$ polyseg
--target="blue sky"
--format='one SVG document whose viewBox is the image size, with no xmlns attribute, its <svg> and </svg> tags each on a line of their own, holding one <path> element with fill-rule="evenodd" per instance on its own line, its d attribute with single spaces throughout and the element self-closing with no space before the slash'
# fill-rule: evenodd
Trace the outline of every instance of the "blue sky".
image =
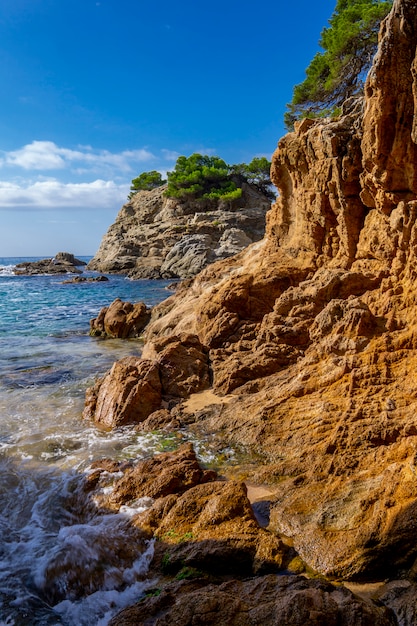
<svg viewBox="0 0 417 626">
<path fill-rule="evenodd" d="M 61 250 L 80 255 L 94 254 L 127 196 L 131 180 L 141 172 L 153 169 L 165 172 L 174 168 L 176 157 L 196 152 L 217 155 L 230 164 L 250 161 L 255 156 L 271 156 L 280 137 L 284 134 L 283 117 L 286 103 L 291 100 L 293 86 L 303 80 L 305 69 L 318 49 L 319 35 L 333 11 L 337 0 L 323 0 L 318 3 L 300 0 L 295 4 L 281 1 L 213 0 L 208 3 L 188 0 L 150 2 L 141 0 L 0 0 L 0 81 L 3 86 L 0 101 L 0 256 L 51 256 Z"/>
</svg>

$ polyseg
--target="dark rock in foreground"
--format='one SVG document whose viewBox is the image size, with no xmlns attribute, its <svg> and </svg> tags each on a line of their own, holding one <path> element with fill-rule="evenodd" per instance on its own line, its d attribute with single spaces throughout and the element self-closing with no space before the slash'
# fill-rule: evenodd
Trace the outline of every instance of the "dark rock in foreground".
<svg viewBox="0 0 417 626">
<path fill-rule="evenodd" d="M 269 575 L 243 581 L 233 580 L 219 584 L 208 584 L 203 579 L 176 581 L 163 590 L 156 590 L 137 605 L 124 610 L 110 621 L 110 626 L 167 626 L 173 624 L 177 626 L 188 626 L 192 624 L 201 624 L 217 626 L 323 626 L 334 626 L 338 624 L 346 626 L 395 626 L 396 622 L 389 609 L 358 598 L 345 588 L 337 587 L 320 580 L 310 580 L 297 576 L 281 576 Z"/>
</svg>

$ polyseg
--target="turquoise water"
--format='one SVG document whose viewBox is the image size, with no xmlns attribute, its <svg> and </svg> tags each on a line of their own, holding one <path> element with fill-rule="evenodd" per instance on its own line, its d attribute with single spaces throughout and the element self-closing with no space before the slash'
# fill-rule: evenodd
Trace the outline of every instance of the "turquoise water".
<svg viewBox="0 0 417 626">
<path fill-rule="evenodd" d="M 14 264 L 28 259 L 0 258 L 0 626 L 39 626 L 61 624 L 69 626 L 105 626 L 113 614 L 139 597 L 146 587 L 144 575 L 152 550 L 152 545 L 132 563 L 117 574 L 114 564 L 107 566 L 113 575 L 102 586 L 78 599 L 69 594 L 58 602 L 48 597 L 46 572 L 65 553 L 68 566 L 79 566 L 83 554 L 88 555 L 88 567 L 97 560 L 102 568 L 105 541 L 123 536 L 127 523 L 122 514 L 73 520 L 64 495 L 75 491 L 81 477 L 94 459 L 105 457 L 129 458 L 133 449 L 136 457 L 143 457 L 158 449 L 158 435 L 139 435 L 127 427 L 108 434 L 81 419 L 86 388 L 109 369 L 114 361 L 129 354 L 140 355 L 142 346 L 139 340 L 102 340 L 88 336 L 89 320 L 117 297 L 134 302 L 143 301 L 150 306 L 168 297 L 167 282 L 153 281 L 132 281 L 120 276 L 109 276 L 109 282 L 62 284 L 67 277 L 55 276 L 14 276 L 12 271 Z"/>
</svg>

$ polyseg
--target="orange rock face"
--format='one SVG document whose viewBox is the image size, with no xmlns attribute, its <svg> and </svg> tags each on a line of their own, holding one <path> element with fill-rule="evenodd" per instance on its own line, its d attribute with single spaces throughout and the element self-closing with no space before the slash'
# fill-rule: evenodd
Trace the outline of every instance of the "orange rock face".
<svg viewBox="0 0 417 626">
<path fill-rule="evenodd" d="M 152 413 L 161 407 L 162 391 L 158 367 L 151 361 L 142 360 L 134 357 L 126 357 L 120 361 L 116 362 L 108 374 L 87 391 L 85 408 L 82 416 L 86 419 L 93 419 L 99 424 L 108 428 L 115 427 L 130 423 L 142 422 Z"/>
<path fill-rule="evenodd" d="M 234 395 L 221 411 L 204 411 L 195 427 L 206 433 L 219 433 L 229 445 L 244 445 L 257 454 L 258 465 L 246 470 L 253 481 L 274 485 L 270 529 L 291 538 L 296 550 L 309 565 L 323 574 L 340 577 L 391 577 L 411 569 L 417 557 L 415 538 L 415 513 L 417 509 L 417 306 L 417 144 L 417 3 L 413 0 L 396 0 L 381 30 L 379 50 L 367 81 L 364 101 L 347 101 L 342 117 L 332 120 L 305 120 L 281 140 L 273 157 L 272 176 L 280 196 L 268 215 L 266 238 L 231 259 L 210 266 L 155 310 L 145 335 L 149 342 L 193 332 L 206 350 L 214 392 Z"/>
<path fill-rule="evenodd" d="M 150 313 L 145 304 L 141 302 L 133 304 L 129 302 L 124 302 L 118 298 L 111 303 L 109 307 L 105 307 L 101 309 L 98 316 L 90 321 L 90 334 L 93 336 L 110 337 L 126 339 L 140 336 L 150 318 Z"/>
</svg>

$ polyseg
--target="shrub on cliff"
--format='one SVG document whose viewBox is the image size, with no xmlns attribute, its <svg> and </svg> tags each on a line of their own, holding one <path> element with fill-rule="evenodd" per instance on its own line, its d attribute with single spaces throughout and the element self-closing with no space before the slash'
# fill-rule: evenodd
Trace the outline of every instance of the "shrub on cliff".
<svg viewBox="0 0 417 626">
<path fill-rule="evenodd" d="M 293 127 L 294 121 L 303 117 L 334 114 L 347 98 L 362 92 L 365 77 L 376 51 L 378 35 L 381 20 L 386 16 L 392 5 L 392 0 L 338 0 L 334 12 L 329 21 L 329 27 L 323 29 L 319 43 L 323 51 L 316 54 L 307 69 L 305 80 L 294 88 L 292 101 L 287 106 L 288 111 L 284 115 L 285 124 L 290 131 Z"/>
<path fill-rule="evenodd" d="M 160 172 L 153 170 L 154 171 L 144 172 L 137 177 L 132 180 L 132 183 L 130 188 L 131 192 L 129 195 L 129 199 L 136 193 L 141 190 L 147 190 L 149 191 L 163 185 L 166 181 L 162 179 Z"/>
<path fill-rule="evenodd" d="M 174 170 L 168 173 L 168 184 L 166 194 L 169 197 L 197 200 L 202 199 L 215 200 L 222 199 L 228 201 L 232 201 L 242 196 L 242 191 L 231 178 L 230 174 L 229 167 L 223 160 L 215 156 L 201 155 L 196 153 L 189 157 L 181 156 L 177 160 Z"/>
<path fill-rule="evenodd" d="M 231 202 L 241 197 L 242 193 L 242 184 L 247 183 L 270 199 L 275 198 L 270 177 L 270 170 L 271 164 L 266 157 L 256 157 L 248 164 L 244 163 L 230 166 L 217 156 L 212 157 L 195 153 L 189 157 L 182 156 L 178 158 L 174 171 L 168 173 L 168 185 L 166 193 L 168 197 L 197 200 L 216 200 L 220 199 Z"/>
<path fill-rule="evenodd" d="M 221 200 L 232 202 L 242 196 L 242 184 L 246 183 L 255 188 L 271 200 L 275 198 L 270 177 L 270 170 L 271 164 L 266 157 L 256 157 L 248 164 L 243 163 L 230 166 L 223 160 L 216 156 L 201 155 L 196 153 L 188 157 L 180 156 L 177 160 L 174 170 L 168 173 L 168 183 L 165 195 L 169 197 L 194 200 Z M 152 190 L 166 183 L 159 172 L 155 171 L 144 172 L 132 181 L 130 198 L 140 190 Z"/>
<path fill-rule="evenodd" d="M 272 200 L 275 196 L 272 186 L 270 175 L 271 162 L 265 157 L 256 157 L 248 164 L 243 163 L 231 166 L 230 168 L 232 175 L 237 175 L 245 182 L 254 187 L 259 191 Z"/>
</svg>

